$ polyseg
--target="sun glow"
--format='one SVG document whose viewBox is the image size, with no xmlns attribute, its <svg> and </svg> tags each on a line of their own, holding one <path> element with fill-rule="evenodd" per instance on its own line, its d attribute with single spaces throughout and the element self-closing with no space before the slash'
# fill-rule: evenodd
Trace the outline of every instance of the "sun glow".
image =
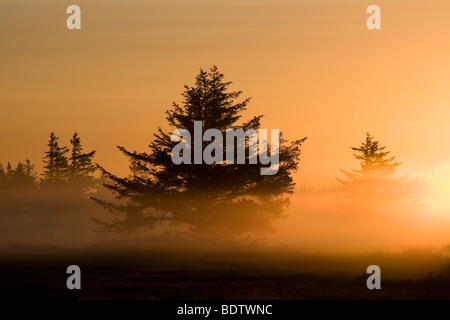
<svg viewBox="0 0 450 320">
<path fill-rule="evenodd" d="M 430 177 L 424 181 L 423 194 L 423 199 L 427 216 L 431 219 L 436 220 L 441 220 L 450 221 L 450 177 L 446 174 L 435 174 Z"/>
</svg>

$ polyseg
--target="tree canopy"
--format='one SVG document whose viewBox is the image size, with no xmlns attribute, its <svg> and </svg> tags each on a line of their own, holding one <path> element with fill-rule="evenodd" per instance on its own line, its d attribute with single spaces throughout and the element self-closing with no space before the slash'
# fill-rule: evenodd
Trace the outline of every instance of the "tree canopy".
<svg viewBox="0 0 450 320">
<path fill-rule="evenodd" d="M 173 225 L 182 226 L 193 234 L 220 237 L 236 235 L 252 232 L 270 231 L 272 221 L 284 217 L 283 211 L 295 186 L 291 175 L 298 169 L 302 144 L 306 138 L 289 142 L 281 136 L 279 150 L 279 167 L 276 175 L 260 175 L 261 164 L 246 164 L 228 163 L 174 164 L 171 158 L 172 149 L 178 143 L 171 140 L 171 134 L 160 128 L 150 143 L 148 152 L 130 151 L 121 145 L 117 148 L 130 159 L 132 174 L 127 177 L 120 177 L 100 167 L 103 173 L 110 180 L 105 186 L 113 192 L 117 201 L 110 201 L 94 198 L 99 204 L 119 214 L 110 222 L 96 220 L 105 230 L 124 231 L 130 232 L 155 227 L 159 225 Z M 228 129 L 256 130 L 260 128 L 261 114 L 241 122 L 242 113 L 246 108 L 251 98 L 239 99 L 242 91 L 229 91 L 231 82 L 225 82 L 222 75 L 215 66 L 208 71 L 201 70 L 196 77 L 194 86 L 186 86 L 182 94 L 183 100 L 180 104 L 174 102 L 171 109 L 166 112 L 166 119 L 171 129 L 185 129 L 194 135 L 194 121 L 202 121 L 202 132 L 214 128 L 223 133 Z M 248 141 L 243 146 L 246 151 L 246 160 L 249 160 L 249 145 Z M 209 144 L 202 141 L 202 150 Z"/>
<path fill-rule="evenodd" d="M 390 156 L 390 151 L 386 151 L 386 147 L 381 145 L 370 133 L 366 133 L 366 137 L 359 147 L 352 147 L 351 150 L 356 151 L 353 155 L 355 159 L 359 160 L 360 168 L 349 171 L 341 170 L 347 179 L 337 179 L 340 183 L 339 198 L 341 206 L 347 209 L 362 213 L 389 213 L 410 210 L 417 203 L 415 198 L 411 195 L 415 185 L 406 177 L 394 177 L 395 170 L 401 163 L 395 160 L 396 156 Z"/>
</svg>

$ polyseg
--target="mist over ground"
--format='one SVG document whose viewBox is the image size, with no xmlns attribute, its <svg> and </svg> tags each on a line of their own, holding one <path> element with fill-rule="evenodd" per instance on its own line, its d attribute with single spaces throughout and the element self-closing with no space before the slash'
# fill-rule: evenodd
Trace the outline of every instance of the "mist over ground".
<svg viewBox="0 0 450 320">
<path fill-rule="evenodd" d="M 292 197 L 290 205 L 285 212 L 287 218 L 273 222 L 274 232 L 248 235 L 238 238 L 221 241 L 211 239 L 210 246 L 220 243 L 231 243 L 252 244 L 278 248 L 296 248 L 300 250 L 326 250 L 332 252 L 376 250 L 382 249 L 391 250 L 414 248 L 424 248 L 443 249 L 450 243 L 450 218 L 448 214 L 450 207 L 450 198 L 446 197 L 450 178 L 442 175 L 442 177 L 416 179 L 415 193 L 419 201 L 413 209 L 383 213 L 352 211 L 339 206 L 337 188 L 312 189 L 308 190 L 298 188 Z M 196 238 L 188 234 L 183 227 L 158 227 L 153 230 L 130 233 L 117 233 L 99 232 L 99 226 L 93 222 L 92 217 L 108 222 L 115 216 L 99 206 L 85 195 L 60 192 L 29 191 L 12 189 L 1 192 L 2 205 L 0 209 L 0 245 L 4 247 L 13 245 L 34 246 L 51 246 L 67 248 L 82 248 L 94 246 L 101 243 L 120 244 L 126 243 L 140 247 L 166 246 L 170 243 L 174 248 L 189 238 L 194 243 Z M 206 245 L 204 240 L 198 242 Z"/>
<path fill-rule="evenodd" d="M 339 206 L 337 189 L 310 190 L 298 188 L 286 212 L 287 219 L 274 223 L 274 233 L 254 235 L 238 240 L 205 239 L 190 235 L 178 227 L 161 227 L 154 230 L 132 234 L 107 233 L 95 231 L 99 227 L 90 219 L 94 217 L 106 221 L 114 216 L 83 195 L 76 195 L 61 191 L 24 193 L 24 190 L 10 190 L 1 194 L 0 227 L 0 273 L 4 276 L 1 283 L 0 298 L 19 297 L 82 299 L 326 299 L 449 299 L 450 262 L 449 233 L 450 221 L 446 214 L 450 203 L 443 188 L 450 179 L 442 177 L 422 180 L 416 194 L 425 195 L 416 210 L 381 215 L 373 212 L 352 212 Z M 83 274 L 83 289 L 74 293 L 66 288 L 66 267 L 73 264 L 81 266 Z M 366 290 L 367 267 L 374 264 L 382 267 L 382 290 Z"/>
</svg>

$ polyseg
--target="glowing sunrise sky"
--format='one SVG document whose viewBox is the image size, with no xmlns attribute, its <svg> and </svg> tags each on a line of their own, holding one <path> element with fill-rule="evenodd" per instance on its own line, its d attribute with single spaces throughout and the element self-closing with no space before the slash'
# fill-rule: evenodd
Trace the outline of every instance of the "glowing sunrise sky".
<svg viewBox="0 0 450 320">
<path fill-rule="evenodd" d="M 368 130 L 402 162 L 401 173 L 416 173 L 449 170 L 450 164 L 450 2 L 441 0 L 420 1 L 304 0 L 217 0 L 213 1 L 75 0 L 0 0 L 0 163 L 15 162 L 29 158 L 40 168 L 50 131 L 54 131 L 66 145 L 74 131 L 79 132 L 86 150 L 97 149 L 96 160 L 110 171 L 126 174 L 128 162 L 114 146 L 119 145 L 143 151 L 158 127 L 166 124 L 164 112 L 173 101 L 180 102 L 184 84 L 191 85 L 199 69 L 217 65 L 227 81 L 234 81 L 232 89 L 244 91 L 243 97 L 252 96 L 246 115 L 264 114 L 263 128 L 279 128 L 289 139 L 306 137 L 300 171 L 296 178 L 297 185 L 326 186 L 340 175 L 339 168 L 346 169 L 357 166 L 349 147 L 359 145 Z M 78 4 L 82 11 L 82 30 L 67 30 L 65 9 L 72 4 Z M 373 3 L 381 6 L 382 30 L 367 30 L 366 25 L 366 8 Z"/>
</svg>

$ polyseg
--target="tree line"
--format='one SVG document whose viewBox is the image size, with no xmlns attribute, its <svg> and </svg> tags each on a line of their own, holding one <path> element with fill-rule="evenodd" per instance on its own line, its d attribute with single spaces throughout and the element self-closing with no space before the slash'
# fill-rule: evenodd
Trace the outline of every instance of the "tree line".
<svg viewBox="0 0 450 320">
<path fill-rule="evenodd" d="M 181 226 L 190 233 L 212 237 L 223 237 L 248 233 L 271 231 L 273 222 L 286 217 L 284 213 L 295 186 L 293 175 L 299 168 L 301 148 L 307 137 L 288 142 L 280 132 L 279 167 L 277 175 L 260 175 L 261 164 L 249 164 L 249 145 L 245 142 L 246 158 L 245 164 L 227 164 L 223 163 L 205 164 L 174 164 L 171 158 L 172 149 L 178 142 L 171 141 L 171 133 L 159 128 L 149 145 L 149 149 L 143 152 L 131 151 L 122 145 L 117 148 L 130 160 L 130 175 L 121 177 L 94 163 L 95 151 L 85 152 L 77 132 L 70 140 L 70 148 L 59 144 L 59 139 L 52 131 L 43 160 L 43 172 L 38 175 L 33 164 L 28 160 L 13 167 L 10 163 L 0 167 L 0 187 L 5 188 L 16 186 L 28 186 L 42 189 L 55 187 L 62 190 L 86 192 L 101 185 L 114 195 L 113 199 L 97 194 L 92 195 L 91 199 L 115 215 L 93 220 L 102 230 L 128 232 L 150 229 L 163 225 Z M 197 75 L 193 86 L 185 86 L 181 103 L 173 103 L 172 108 L 166 111 L 166 119 L 171 129 L 183 128 L 193 134 L 195 121 L 202 121 L 204 131 L 213 128 L 224 132 L 228 129 L 259 130 L 263 115 L 257 115 L 242 121 L 242 114 L 247 108 L 250 98 L 240 99 L 242 91 L 230 91 L 231 82 L 226 82 L 215 65 L 209 71 L 201 70 Z M 355 158 L 360 161 L 360 168 L 350 171 L 342 171 L 345 177 L 339 180 L 340 203 L 344 207 L 359 211 L 364 214 L 377 208 L 381 211 L 415 203 L 410 196 L 411 187 L 404 178 L 394 178 L 394 171 L 400 164 L 368 133 L 360 147 L 353 147 Z M 102 180 L 94 177 L 98 170 Z M 206 146 L 207 142 L 203 142 L 202 149 Z"/>
<path fill-rule="evenodd" d="M 84 152 L 79 135 L 75 132 L 70 140 L 70 149 L 66 146 L 60 146 L 59 139 L 54 132 L 51 132 L 43 160 L 43 172 L 39 175 L 34 166 L 28 158 L 23 162 L 19 162 L 14 168 L 9 161 L 6 166 L 0 165 L 0 188 L 14 188 L 18 187 L 25 188 L 46 188 L 50 187 L 61 188 L 65 188 L 68 190 L 80 190 L 85 191 L 94 186 L 96 181 L 94 174 L 97 170 L 93 160 L 96 151 Z"/>
</svg>

